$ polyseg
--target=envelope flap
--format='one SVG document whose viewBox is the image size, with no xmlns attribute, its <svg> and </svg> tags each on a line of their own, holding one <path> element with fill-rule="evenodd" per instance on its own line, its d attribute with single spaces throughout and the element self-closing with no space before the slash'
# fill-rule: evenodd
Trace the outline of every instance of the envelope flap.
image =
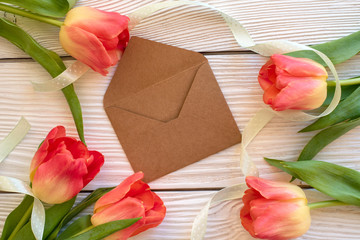
<svg viewBox="0 0 360 240">
<path fill-rule="evenodd" d="M 219 86 L 209 64 L 206 63 L 201 65 L 198 70 L 183 106 L 180 115 L 181 118 L 198 118 L 207 123 L 215 131 L 220 131 L 224 134 L 234 135 L 234 129 L 238 128 Z M 211 107 L 210 109 L 209 103 L 211 103 Z"/>
<path fill-rule="evenodd" d="M 136 37 L 132 37 L 120 61 L 116 71 L 104 97 L 104 107 L 114 104 L 116 101 L 140 91 L 152 85 L 165 80 L 183 71 L 208 60 L 203 55 L 195 52 L 159 43 Z"/>
<path fill-rule="evenodd" d="M 112 106 L 120 108 L 158 121 L 167 122 L 178 117 L 181 109 L 198 70 L 199 66 L 194 66 L 182 72 L 180 72 L 166 80 L 161 82 L 159 82 L 132 95 L 122 99 L 116 103 L 115 102 Z"/>
</svg>

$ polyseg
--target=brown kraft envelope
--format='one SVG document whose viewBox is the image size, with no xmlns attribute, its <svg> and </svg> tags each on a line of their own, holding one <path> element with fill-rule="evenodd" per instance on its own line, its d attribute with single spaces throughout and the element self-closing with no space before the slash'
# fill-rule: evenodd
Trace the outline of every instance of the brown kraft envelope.
<svg viewBox="0 0 360 240">
<path fill-rule="evenodd" d="M 125 51 L 104 97 L 104 107 L 127 157 L 134 171 L 143 171 L 145 175 L 145 181 L 149 182 L 153 180 L 191 164 L 240 142 L 241 142 L 241 135 L 206 58 L 201 54 L 148 40 L 136 37 L 132 37 Z"/>
</svg>

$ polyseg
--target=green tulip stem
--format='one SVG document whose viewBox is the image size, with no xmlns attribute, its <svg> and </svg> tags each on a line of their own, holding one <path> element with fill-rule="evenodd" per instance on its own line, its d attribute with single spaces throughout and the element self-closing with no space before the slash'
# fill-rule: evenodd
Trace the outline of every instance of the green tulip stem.
<svg viewBox="0 0 360 240">
<path fill-rule="evenodd" d="M 14 229 L 7 240 L 11 240 L 15 237 L 17 233 L 27 222 L 30 218 L 32 212 L 33 204 L 33 202 L 26 211 Z"/>
<path fill-rule="evenodd" d="M 340 85 L 343 86 L 347 86 L 360 84 L 360 77 L 356 77 L 354 78 L 343 80 L 340 81 Z M 336 82 L 334 81 L 327 81 L 327 85 L 330 86 L 335 86 L 336 84 Z"/>
<path fill-rule="evenodd" d="M 25 17 L 36 20 L 53 25 L 60 27 L 63 25 L 63 22 L 59 21 L 55 19 L 32 13 L 24 10 L 7 5 L 3 4 L 0 4 L 0 10 L 6 12 Z"/>
<path fill-rule="evenodd" d="M 326 201 L 323 201 L 319 202 L 309 203 L 308 205 L 310 209 L 314 209 L 327 207 L 338 206 L 347 205 L 351 205 L 347 203 L 346 203 L 336 200 L 330 200 Z"/>
</svg>

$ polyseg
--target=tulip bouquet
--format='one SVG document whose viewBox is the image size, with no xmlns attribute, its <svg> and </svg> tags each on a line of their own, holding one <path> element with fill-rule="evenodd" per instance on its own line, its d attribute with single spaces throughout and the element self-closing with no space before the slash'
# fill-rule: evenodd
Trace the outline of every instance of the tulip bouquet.
<svg viewBox="0 0 360 240">
<path fill-rule="evenodd" d="M 104 162 L 104 158 L 102 154 L 96 151 L 89 151 L 84 143 L 66 135 L 65 127 L 59 126 L 51 130 L 33 157 L 30 169 L 30 178 L 33 195 L 43 202 L 54 205 L 45 210 L 45 226 L 42 239 L 104 239 L 115 239 L 124 240 L 160 224 L 165 217 L 166 209 L 162 201 L 158 195 L 151 191 L 149 186 L 141 180 L 144 176 L 142 172 L 136 173 L 126 179 L 116 187 L 96 190 L 78 204 L 74 206 L 77 194 L 96 176 Z M 30 216 L 34 198 L 26 195 L 21 204 L 8 216 L 0 239 L 38 239 L 33 235 Z M 83 210 L 93 204 L 95 203 L 93 215 L 86 215 L 79 218 L 70 225 L 63 229 L 66 224 L 79 214 Z"/>
<path fill-rule="evenodd" d="M 76 195 L 96 176 L 104 162 L 104 156 L 96 151 L 89 151 L 85 143 L 80 103 L 73 88 L 72 81 L 64 82 L 62 90 L 71 109 L 80 140 L 66 136 L 65 129 L 60 126 L 53 128 L 41 144 L 32 161 L 30 171 L 31 190 L 34 196 L 26 196 L 23 201 L 7 218 L 1 239 L 33 239 L 37 237 L 32 234 L 31 212 L 32 206 L 35 202 L 34 198 L 53 205 L 45 210 L 45 227 L 43 231 L 42 239 L 114 239 L 123 240 L 160 224 L 165 216 L 166 209 L 161 199 L 142 181 L 143 175 L 140 171 L 127 178 L 118 186 L 114 188 L 96 190 L 74 207 Z M 318 161 L 303 161 L 310 160 L 323 148 L 338 137 L 360 124 L 359 93 L 360 77 L 341 81 L 343 91 L 341 103 L 328 115 L 320 118 L 301 132 L 324 129 L 314 136 L 305 147 L 296 163 L 265 158 L 268 163 L 307 183 L 318 190 L 334 198 L 330 201 L 308 204 L 304 193 L 300 188 L 289 183 L 272 182 L 255 177 L 247 177 L 246 182 L 249 188 L 243 198 L 244 205 L 240 214 L 243 226 L 254 237 L 268 239 L 287 239 L 297 237 L 305 233 L 310 225 L 310 209 L 314 208 L 350 204 L 360 206 L 360 173 L 356 171 L 329 163 Z M 60 43 L 69 54 L 102 75 L 107 75 L 107 68 L 116 64 L 126 47 L 129 40 L 128 17 L 87 7 L 72 8 L 77 0 L 50 0 L 45 2 L 40 0 L 26 1 L 7 1 L 19 7 L 0 3 L 0 10 L 31 18 L 59 27 Z M 312 51 L 304 50 L 282 54 L 274 54 L 261 69 L 258 77 L 259 83 L 264 92 L 263 101 L 275 111 L 294 110 L 311 110 L 327 105 L 333 96 L 335 81 L 327 81 L 326 62 Z M 4 37 L 27 53 L 44 67 L 52 77 L 66 78 L 66 67 L 58 55 L 42 47 L 30 36 L 15 24 L 0 17 L 0 36 Z M 360 31 L 343 38 L 327 43 L 311 47 L 323 53 L 335 64 L 345 61 L 360 52 Z M 95 202 L 93 214 L 78 218 L 70 224 L 68 223 L 84 209 Z M 66 16 L 64 23 L 55 19 Z"/>
<path fill-rule="evenodd" d="M 308 203 L 304 192 L 298 187 L 290 183 L 271 181 L 251 176 L 246 177 L 246 183 L 249 189 L 245 191 L 243 198 L 243 205 L 240 216 L 243 227 L 255 238 L 276 240 L 291 239 L 301 236 L 309 229 L 311 220 L 310 209 L 343 205 L 351 205 L 360 206 L 360 172 L 331 163 L 320 161 L 310 161 L 328 144 L 360 124 L 358 105 L 360 77 L 340 81 L 343 90 L 340 104 L 329 114 L 320 118 L 299 132 L 304 132 L 322 129 L 306 144 L 299 157 L 297 162 L 287 162 L 274 159 L 264 158 L 268 163 L 292 175 L 293 179 L 298 179 L 307 183 L 312 187 L 335 199 L 312 203 Z M 333 95 L 334 82 L 326 80 L 328 76 L 325 68 L 326 64 L 311 52 L 299 51 L 283 55 L 275 54 L 271 56 L 269 61 L 260 69 L 258 80 L 261 87 L 264 91 L 263 101 L 275 111 L 294 110 L 312 110 L 328 104 Z M 360 32 L 356 32 L 341 39 L 312 47 L 321 51 L 327 55 L 335 65 L 352 57 L 360 51 Z"/>
<path fill-rule="evenodd" d="M 143 173 L 139 172 L 127 178 L 118 187 L 96 190 L 78 204 L 74 206 L 77 194 L 97 175 L 104 162 L 104 157 L 99 151 L 89 151 L 85 143 L 81 109 L 79 101 L 72 85 L 70 81 L 62 90 L 70 107 L 77 129 L 80 140 L 66 136 L 65 128 L 61 126 L 53 128 L 39 147 L 32 160 L 30 168 L 31 196 L 27 195 L 18 207 L 8 216 L 0 239 L 39 239 L 113 239 L 124 240 L 160 224 L 165 217 L 166 209 L 162 201 L 158 195 L 151 191 L 149 186 L 142 181 Z M 75 8 L 68 12 L 77 1 L 57 0 L 45 2 L 41 1 L 9 1 L 20 8 L 5 4 L 0 4 L 0 10 L 20 15 L 48 23 L 60 27 L 60 42 L 67 52 L 94 70 L 104 75 L 108 73 L 106 69 L 116 64 L 125 48 L 129 39 L 128 18 L 117 13 L 106 12 L 86 7 Z M 61 75 L 66 69 L 65 65 L 57 54 L 41 46 L 29 35 L 15 24 L 0 17 L 0 35 L 16 45 L 44 67 L 52 77 L 67 77 Z M 33 234 L 32 212 L 32 207 L 35 203 L 34 197 L 52 206 L 45 210 L 45 228 L 40 231 L 41 235 Z M 95 203 L 94 214 L 81 217 L 69 225 L 68 223 L 84 209 Z M 64 23 L 55 19 L 63 16 L 67 14 Z"/>
</svg>

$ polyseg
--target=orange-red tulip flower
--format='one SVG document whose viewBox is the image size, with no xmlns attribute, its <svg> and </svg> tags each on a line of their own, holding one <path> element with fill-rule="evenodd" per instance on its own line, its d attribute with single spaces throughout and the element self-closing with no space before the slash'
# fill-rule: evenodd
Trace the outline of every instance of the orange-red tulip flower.
<svg viewBox="0 0 360 240">
<path fill-rule="evenodd" d="M 250 189 L 246 190 L 243 199 L 244 206 L 241 210 L 240 215 L 241 221 L 243 226 L 253 237 L 262 239 L 279 240 L 292 239 L 301 236 L 309 229 L 311 221 L 310 213 L 310 209 L 307 204 L 307 200 L 305 195 L 301 188 L 290 183 L 271 181 L 255 177 L 246 177 L 246 183 Z"/>
<path fill-rule="evenodd" d="M 60 125 L 51 130 L 33 157 L 30 168 L 30 179 L 32 183 L 32 188 L 35 196 L 46 203 L 55 204 L 61 203 L 71 199 L 79 193 L 81 189 L 85 186 L 96 176 L 104 162 L 104 158 L 102 154 L 96 151 L 88 151 L 87 147 L 82 142 L 70 137 L 66 136 L 65 128 Z"/>
<path fill-rule="evenodd" d="M 129 33 L 128 26 L 129 18 L 118 13 L 114 12 L 106 12 L 93 8 L 83 6 L 85 7 L 76 7 L 69 11 L 61 28 L 60 33 L 60 42 L 62 46 L 70 55 L 89 66 L 95 71 L 105 75 L 108 73 L 107 68 L 116 64 L 120 58 L 129 40 Z"/>
<path fill-rule="evenodd" d="M 94 214 L 91 219 L 92 224 L 96 226 L 108 222 L 118 220 L 133 218 L 142 217 L 139 221 L 127 228 L 119 231 L 105 238 L 107 240 L 125 240 L 130 237 L 138 234 L 150 228 L 158 226 L 163 220 L 166 213 L 166 209 L 162 201 L 158 195 L 151 191 L 149 185 L 140 180 L 145 176 L 142 172 L 138 172 L 129 177 L 114 189 L 106 194 L 97 201 L 94 208 Z"/>
<path fill-rule="evenodd" d="M 310 110 L 320 107 L 326 98 L 327 92 L 327 87 L 326 80 L 328 76 L 324 67 L 320 64 L 312 60 L 304 58 L 297 58 L 289 56 L 277 54 L 274 54 L 266 64 L 261 69 L 259 73 L 258 80 L 262 89 L 264 90 L 263 101 L 277 111 L 282 111 L 287 109 L 304 110 Z"/>
</svg>

